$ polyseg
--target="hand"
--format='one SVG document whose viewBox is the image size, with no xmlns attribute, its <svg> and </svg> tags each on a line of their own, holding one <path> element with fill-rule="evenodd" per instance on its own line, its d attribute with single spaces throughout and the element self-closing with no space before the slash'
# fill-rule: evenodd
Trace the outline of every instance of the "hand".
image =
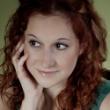
<svg viewBox="0 0 110 110">
<path fill-rule="evenodd" d="M 43 87 L 41 86 L 30 78 L 25 68 L 24 69 L 24 65 L 28 57 L 28 56 L 29 55 L 25 54 L 21 56 L 22 51 L 23 53 L 24 48 L 24 44 L 21 42 L 19 42 L 14 51 L 14 55 L 12 57 L 12 61 L 16 71 L 17 76 L 21 84 L 24 94 L 24 99 L 22 103 L 21 110 L 37 110 L 35 109 L 39 110 L 43 102 L 44 98 L 43 91 Z"/>
</svg>

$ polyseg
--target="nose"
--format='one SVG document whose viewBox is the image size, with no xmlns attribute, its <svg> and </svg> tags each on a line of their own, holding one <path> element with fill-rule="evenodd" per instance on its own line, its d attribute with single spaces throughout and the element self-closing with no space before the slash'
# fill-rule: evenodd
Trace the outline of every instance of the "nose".
<svg viewBox="0 0 110 110">
<path fill-rule="evenodd" d="M 47 68 L 54 67 L 56 63 L 54 56 L 52 51 L 48 50 L 45 50 L 43 55 L 42 62 L 42 66 L 43 68 Z"/>
</svg>

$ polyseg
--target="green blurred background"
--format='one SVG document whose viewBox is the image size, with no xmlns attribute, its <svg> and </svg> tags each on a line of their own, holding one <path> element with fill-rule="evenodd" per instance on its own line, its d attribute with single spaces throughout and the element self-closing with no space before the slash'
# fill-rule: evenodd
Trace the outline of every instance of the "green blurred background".
<svg viewBox="0 0 110 110">
<path fill-rule="evenodd" d="M 94 4 L 96 9 L 99 13 L 99 14 L 102 18 L 104 21 L 105 22 L 108 34 L 107 37 L 107 41 L 108 53 L 107 60 L 104 64 L 104 67 L 110 69 L 110 0 L 94 0 Z M 3 38 L 5 33 L 5 27 L 9 18 L 15 10 L 16 9 L 18 5 L 18 1 L 16 0 L 0 0 L 0 48 L 3 47 L 4 42 Z M 0 58 L 1 61 L 3 59 L 1 58 Z"/>
</svg>

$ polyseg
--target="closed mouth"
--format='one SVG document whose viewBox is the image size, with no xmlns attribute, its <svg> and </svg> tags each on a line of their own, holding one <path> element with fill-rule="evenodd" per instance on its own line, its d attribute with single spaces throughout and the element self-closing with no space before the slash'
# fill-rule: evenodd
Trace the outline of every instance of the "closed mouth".
<svg viewBox="0 0 110 110">
<path fill-rule="evenodd" d="M 52 73 L 58 72 L 59 71 L 55 71 L 47 70 L 49 71 L 45 70 L 38 70 L 39 72 L 47 74 Z"/>
</svg>

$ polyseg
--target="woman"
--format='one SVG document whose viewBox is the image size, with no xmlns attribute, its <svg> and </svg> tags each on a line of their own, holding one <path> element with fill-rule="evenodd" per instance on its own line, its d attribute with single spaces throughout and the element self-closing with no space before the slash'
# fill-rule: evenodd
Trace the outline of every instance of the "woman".
<svg viewBox="0 0 110 110">
<path fill-rule="evenodd" d="M 3 110 L 41 110 L 104 110 L 108 110 L 110 101 L 110 94 L 109 96 L 110 89 L 109 82 L 101 79 L 102 73 L 102 63 L 105 59 L 106 53 L 106 46 L 105 39 L 106 33 L 101 23 L 101 20 L 93 8 L 92 3 L 88 0 L 24 0 L 20 0 L 20 5 L 15 13 L 10 20 L 8 26 L 7 32 L 5 38 L 6 41 L 4 50 L 5 56 L 4 62 L 1 66 L 3 69 L 3 74 L 1 78 L 1 84 L 0 88 L 1 96 L 1 106 Z"/>
</svg>

